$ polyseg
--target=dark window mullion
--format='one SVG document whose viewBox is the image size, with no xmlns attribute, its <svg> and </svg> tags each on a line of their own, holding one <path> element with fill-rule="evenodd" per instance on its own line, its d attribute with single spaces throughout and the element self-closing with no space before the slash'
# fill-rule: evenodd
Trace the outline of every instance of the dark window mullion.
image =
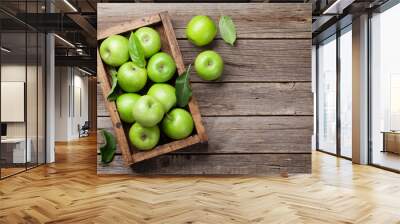
<svg viewBox="0 0 400 224">
<path fill-rule="evenodd" d="M 39 68 L 39 32 L 36 32 L 36 166 L 40 165 L 39 164 Z M 39 13 L 39 0 L 37 0 L 36 3 L 36 12 Z"/>
<path fill-rule="evenodd" d="M 27 85 L 28 61 L 28 27 L 26 23 L 25 24 L 25 79 L 24 98 L 24 109 L 25 137 L 25 169 L 26 171 L 28 167 L 27 165 L 27 161 L 28 157 L 27 152 L 28 145 L 27 138 L 27 96 Z M 27 0 L 25 2 L 25 21 L 27 21 Z"/>
<path fill-rule="evenodd" d="M 341 112 L 340 108 L 340 104 L 341 100 L 340 93 L 341 72 L 340 53 L 340 40 L 341 32 L 338 27 L 338 29 L 336 33 L 336 152 L 337 156 L 341 157 L 341 116 L 340 112 Z"/>
<path fill-rule="evenodd" d="M 47 90 L 47 82 L 48 76 L 47 78 L 48 72 L 47 65 L 47 53 L 48 33 L 44 31 L 44 57 L 43 55 L 44 61 L 44 68 L 42 68 L 42 78 L 44 82 L 44 98 L 43 103 L 44 101 L 44 107 L 42 107 L 42 109 L 44 108 L 44 118 L 42 117 L 44 120 L 44 137 L 43 135 L 44 143 L 44 164 L 48 163 L 47 162 L 47 148 L 48 144 L 47 137 L 47 124 L 48 126 L 47 117 Z M 49 13 L 48 9 L 50 3 L 46 0 L 45 2 L 44 0 L 45 8 L 45 13 Z M 43 76 L 43 70 L 44 72 L 44 79 Z"/>
<path fill-rule="evenodd" d="M 316 83 L 316 94 L 315 92 L 316 98 L 316 116 L 315 123 L 316 121 L 316 132 L 315 130 L 316 136 L 316 148 L 318 151 L 319 147 L 319 62 L 318 64 L 319 56 L 319 44 L 317 44 L 316 47 L 316 54 L 315 52 L 316 57 L 315 61 L 316 69 L 315 73 L 316 75 L 315 79 Z"/>
<path fill-rule="evenodd" d="M 367 101 L 368 105 L 367 106 L 368 110 L 367 115 L 368 122 L 367 127 L 368 131 L 368 135 L 367 139 L 368 143 L 367 147 L 368 149 L 368 157 L 367 155 L 368 164 L 373 164 L 373 157 L 372 136 L 372 84 L 371 82 L 372 78 L 372 66 L 371 62 L 372 52 L 372 32 L 371 25 L 372 15 L 372 11 L 368 11 L 368 17 L 367 44 L 368 48 L 367 59 L 367 64 L 368 68 L 367 73 L 367 81 L 368 85 L 367 96 Z"/>
</svg>

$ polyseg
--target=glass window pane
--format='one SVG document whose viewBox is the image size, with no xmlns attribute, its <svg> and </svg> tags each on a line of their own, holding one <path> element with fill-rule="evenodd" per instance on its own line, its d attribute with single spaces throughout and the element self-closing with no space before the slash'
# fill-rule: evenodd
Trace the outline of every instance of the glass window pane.
<svg viewBox="0 0 400 224">
<path fill-rule="evenodd" d="M 332 153 L 336 153 L 336 36 L 333 36 L 323 43 L 319 45 L 318 50 L 318 119 L 318 149 Z"/>
<path fill-rule="evenodd" d="M 45 162 L 45 61 L 46 57 L 45 50 L 45 35 L 31 27 L 5 13 L 0 12 L 0 34 L 1 56 L 0 60 L 1 74 L 1 108 L 1 127 L 2 137 L 0 147 L 0 177 L 2 178 L 25 170 Z M 45 9 L 45 0 L 31 1 L 17 1 L 0 1 L 0 7 L 5 7 L 24 20 L 25 13 L 43 13 Z M 31 19 L 37 19 L 34 15 Z"/>
<path fill-rule="evenodd" d="M 341 135 L 341 145 L 340 149 L 341 151 L 341 155 L 350 158 L 352 157 L 352 36 L 351 27 L 347 27 L 342 33 L 340 39 L 340 70 L 341 68 L 340 77 L 340 107 Z"/>
<path fill-rule="evenodd" d="M 29 145 L 28 150 L 31 150 L 30 156 L 30 160 L 27 164 L 27 167 L 30 168 L 37 166 L 38 162 L 38 107 L 38 59 L 38 32 L 35 30 L 27 27 L 27 73 L 26 88 L 27 94 L 26 100 L 27 108 L 26 106 L 27 120 L 27 141 Z M 32 1 L 27 3 L 26 12 L 32 14 L 38 12 L 38 1 Z M 32 20 L 37 20 L 38 17 L 34 16 L 36 17 L 31 18 Z M 36 21 L 31 22 L 36 23 Z"/>
<path fill-rule="evenodd" d="M 371 127 L 372 139 L 372 163 L 393 169 L 400 170 L 400 101 L 400 65 L 399 61 L 400 43 L 400 33 L 398 29 L 398 23 L 400 20 L 400 4 L 399 4 L 379 14 L 374 15 L 371 20 L 372 38 L 371 36 L 372 44 L 371 54 L 372 60 L 371 89 L 371 119 L 372 123 Z"/>
<path fill-rule="evenodd" d="M 39 59 L 38 68 L 38 75 L 37 79 L 38 85 L 38 106 L 37 104 L 38 110 L 38 141 L 37 145 L 38 149 L 38 164 L 42 164 L 45 163 L 45 125 L 45 91 L 46 87 L 45 82 L 45 63 L 46 58 L 45 45 L 46 43 L 45 34 L 39 32 L 38 39 L 39 37 L 38 44 L 38 55 Z"/>
<path fill-rule="evenodd" d="M 25 170 L 26 162 L 30 160 L 29 142 L 27 145 L 26 136 L 25 101 L 26 81 L 27 68 L 26 63 L 26 34 L 25 30 L 20 30 L 8 31 L 2 30 L 1 37 L 1 46 L 3 50 L 1 50 L 1 107 L 0 105 L 1 113 L 2 134 L 1 145 L 1 168 L 2 178 Z"/>
<path fill-rule="evenodd" d="M 38 148 L 37 141 L 37 121 L 38 123 L 37 114 L 37 98 L 38 100 L 37 92 L 38 88 L 37 87 L 38 76 L 37 78 L 38 70 L 37 66 L 38 60 L 37 44 L 38 38 L 37 33 L 30 30 L 27 34 L 28 42 L 27 40 L 28 46 L 27 78 L 26 83 L 27 92 L 27 96 L 26 100 L 27 106 L 26 108 L 27 112 L 27 141 L 28 141 L 31 153 L 30 154 L 30 160 L 27 164 L 28 168 L 33 167 L 37 165 L 38 156 L 37 152 Z"/>
</svg>

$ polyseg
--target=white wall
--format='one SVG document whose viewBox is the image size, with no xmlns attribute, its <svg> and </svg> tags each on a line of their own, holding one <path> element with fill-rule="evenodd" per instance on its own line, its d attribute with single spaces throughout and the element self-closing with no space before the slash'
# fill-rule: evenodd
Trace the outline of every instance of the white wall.
<svg viewBox="0 0 400 224">
<path fill-rule="evenodd" d="M 73 116 L 72 123 L 72 136 L 74 136 L 74 138 L 78 137 L 79 133 L 78 132 L 78 124 L 83 125 L 85 121 L 88 121 L 88 79 L 85 75 L 84 77 L 80 71 L 77 76 L 76 71 L 78 70 L 75 70 L 74 81 L 73 86 L 74 84 L 74 93 L 73 91 L 74 96 L 72 96 L 74 100 Z"/>
<path fill-rule="evenodd" d="M 88 119 L 88 78 L 81 72 L 75 68 L 69 67 L 56 67 L 55 98 L 55 141 L 67 141 L 79 138 L 78 125 L 83 125 Z"/>
<path fill-rule="evenodd" d="M 56 67 L 55 70 L 55 141 L 64 141 L 68 139 L 68 115 L 69 117 L 68 110 L 68 102 L 69 98 L 68 94 L 69 92 L 68 88 L 69 84 L 68 67 Z"/>
</svg>

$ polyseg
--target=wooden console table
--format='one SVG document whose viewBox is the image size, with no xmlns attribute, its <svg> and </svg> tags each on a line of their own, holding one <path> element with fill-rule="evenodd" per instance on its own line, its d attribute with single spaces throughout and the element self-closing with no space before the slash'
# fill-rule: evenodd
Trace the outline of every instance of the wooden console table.
<svg viewBox="0 0 400 224">
<path fill-rule="evenodd" d="M 386 132 L 382 132 L 383 136 L 383 152 L 390 152 L 398 154 L 400 154 L 400 131 L 384 131 Z"/>
</svg>

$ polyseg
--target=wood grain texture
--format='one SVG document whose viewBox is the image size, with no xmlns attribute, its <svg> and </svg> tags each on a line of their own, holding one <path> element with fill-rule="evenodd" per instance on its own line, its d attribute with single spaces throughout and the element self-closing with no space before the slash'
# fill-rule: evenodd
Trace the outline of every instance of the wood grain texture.
<svg viewBox="0 0 400 224">
<path fill-rule="evenodd" d="M 276 176 L 266 177 L 244 176 L 221 176 L 137 177 L 133 178 L 125 175 L 100 176 L 96 174 L 96 141 L 92 136 L 68 144 L 56 145 L 56 163 L 48 164 L 10 178 L 0 181 L 0 224 L 33 223 L 69 223 L 73 224 L 88 223 L 99 223 L 112 224 L 117 223 L 162 224 L 206 223 L 219 224 L 247 224 L 252 223 L 309 224 L 320 223 L 327 224 L 349 223 L 365 224 L 398 224 L 400 219 L 400 179 L 400 175 L 369 166 L 353 164 L 349 161 L 318 152 L 312 153 L 312 174 L 302 175 L 291 175 L 287 178 Z"/>
<path fill-rule="evenodd" d="M 311 40 L 275 39 L 271 40 L 257 39 L 238 39 L 234 47 L 227 44 L 222 40 L 216 40 L 209 46 L 201 48 L 194 47 L 188 40 L 179 40 L 179 45 L 184 56 L 184 60 L 187 65 L 194 62 L 196 56 L 202 51 L 206 49 L 212 49 L 220 54 L 224 61 L 224 71 L 222 77 L 216 82 L 277 82 L 300 81 L 311 81 Z M 204 82 L 196 74 L 194 69 L 191 74 L 191 80 L 194 82 Z"/>
<path fill-rule="evenodd" d="M 191 76 L 193 93 L 199 106 L 205 128 L 209 136 L 208 145 L 197 145 L 140 163 L 133 168 L 123 168 L 118 160 L 119 154 L 111 166 L 98 167 L 99 173 L 121 173 L 137 175 L 150 174 L 254 174 L 265 175 L 284 171 L 290 173 L 309 172 L 311 141 L 313 122 L 313 96 L 311 90 L 311 4 L 221 4 L 217 3 L 207 4 L 135 4 L 129 5 L 115 4 L 99 4 L 98 17 L 98 29 L 105 29 L 115 24 L 166 10 L 171 16 L 173 25 L 183 57 L 183 61 L 177 61 L 178 65 L 192 63 L 198 53 L 206 49 L 212 49 L 220 53 L 225 65 L 224 72 L 220 79 L 211 83 L 198 78 L 193 69 Z M 217 23 L 220 14 L 232 16 L 237 28 L 239 38 L 233 47 L 223 42 L 219 36 L 208 46 L 201 48 L 196 47 L 187 40 L 184 34 L 186 24 L 193 16 L 200 14 L 210 15 Z M 98 107 L 98 125 L 105 128 L 110 128 L 109 115 L 100 101 Z M 164 50 L 169 52 L 168 41 L 163 40 Z"/>
<path fill-rule="evenodd" d="M 311 137 L 313 130 L 313 120 L 312 116 L 276 116 L 260 117 L 254 116 L 248 117 L 245 116 L 241 117 L 204 117 L 203 120 L 207 133 L 213 138 L 210 138 L 207 146 L 200 145 L 176 152 L 180 154 L 184 153 L 187 154 L 193 153 L 200 154 L 225 153 L 223 154 L 244 153 L 253 154 L 266 153 L 311 153 Z M 112 131 L 112 125 L 110 120 L 106 117 L 98 117 L 98 127 Z M 99 135 L 98 141 L 102 144 L 102 137 Z"/>
<path fill-rule="evenodd" d="M 119 174 L 142 175 L 154 174 L 169 175 L 173 174 L 184 175 L 218 175 L 222 174 L 231 175 L 258 175 L 288 173 L 311 173 L 311 153 L 308 154 L 277 154 L 272 156 L 269 154 L 260 154 L 256 155 L 248 154 L 213 154 L 203 155 L 199 154 L 177 155 L 164 155 L 141 162 L 143 163 L 134 164 L 131 168 L 122 166 L 123 162 L 121 155 L 115 156 L 114 160 L 110 164 L 104 165 L 98 162 L 97 174 Z"/>
<path fill-rule="evenodd" d="M 221 83 L 196 83 L 192 85 L 194 94 L 198 96 L 198 99 L 203 116 L 232 116 L 239 115 L 243 116 L 248 115 L 313 115 L 311 83 Z"/>
<path fill-rule="evenodd" d="M 311 90 L 311 83 L 298 83 L 295 82 L 291 83 L 192 83 L 193 96 L 197 96 L 202 116 L 218 116 L 257 115 L 261 116 L 272 115 L 313 115 L 313 96 Z M 98 102 L 98 116 L 108 116 L 107 110 L 105 110 L 104 103 Z"/>
<path fill-rule="evenodd" d="M 97 35 L 97 39 L 100 40 L 112 35 L 123 33 L 130 31 L 133 29 L 139 28 L 143 26 L 147 26 L 147 25 L 156 23 L 161 21 L 161 18 L 157 15 L 148 15 L 147 17 L 139 20 L 129 19 L 122 23 L 115 24 L 112 26 L 108 27 L 104 29 L 98 29 Z"/>
<path fill-rule="evenodd" d="M 190 147 L 200 142 L 200 139 L 198 135 L 193 135 L 181 140 L 178 140 L 174 141 L 158 146 L 151 150 L 145 151 L 140 151 L 134 152 L 132 153 L 132 157 L 134 161 L 134 163 L 136 163 L 153 158 L 159 156 L 169 153 L 175 152 L 175 151 L 186 148 L 186 147 Z"/>
<path fill-rule="evenodd" d="M 166 11 L 170 13 L 177 38 L 185 38 L 185 27 L 189 20 L 195 15 L 208 15 L 217 22 L 220 15 L 227 15 L 231 16 L 237 28 L 238 38 L 281 38 L 285 39 L 292 38 L 304 38 L 311 39 L 311 4 L 300 4 L 296 3 L 284 4 L 276 4 L 272 3 L 266 4 L 250 3 L 240 4 L 220 3 L 178 4 L 168 3 L 170 4 L 150 4 L 152 3 L 134 4 L 112 3 L 104 4 L 98 3 L 98 30 L 104 30 L 130 20 L 159 12 Z M 116 13 L 115 9 L 118 9 L 118 13 Z"/>
<path fill-rule="evenodd" d="M 173 58 L 176 64 L 178 75 L 182 75 L 186 70 L 185 65 L 183 61 L 183 57 L 179 47 L 171 21 L 170 14 L 165 12 L 160 13 L 160 17 L 162 21 L 165 37 L 162 45 L 165 46 L 165 45 L 169 47 L 169 51 Z M 205 129 L 202 123 L 202 120 L 198 104 L 196 98 L 196 97 L 193 93 L 188 104 L 189 110 L 192 116 L 197 134 L 200 141 L 204 143 L 208 141 L 208 137 Z"/>
<path fill-rule="evenodd" d="M 102 103 L 107 110 L 114 127 L 115 133 L 114 133 L 119 145 L 118 145 L 120 149 L 123 153 L 125 161 L 125 165 L 131 164 L 132 160 L 127 139 L 124 131 L 123 126 L 118 114 L 115 102 L 111 102 L 107 100 L 107 96 L 110 91 L 111 87 L 108 76 L 107 72 L 105 70 L 104 66 L 100 57 L 99 51 L 97 49 L 97 75 L 101 91 L 103 98 L 98 103 Z"/>
<path fill-rule="evenodd" d="M 221 40 L 215 40 L 211 46 L 201 48 L 193 47 L 193 45 L 186 40 L 178 40 L 179 45 L 186 65 L 193 63 L 198 53 L 205 49 L 213 49 L 220 54 L 224 61 L 224 71 L 222 77 L 216 82 L 307 82 L 311 82 L 311 40 L 293 40 L 289 39 L 265 40 L 255 40 L 237 40 L 236 46 L 232 47 L 228 45 Z M 193 69 L 191 75 L 191 82 L 205 82 L 198 77 Z"/>
</svg>

